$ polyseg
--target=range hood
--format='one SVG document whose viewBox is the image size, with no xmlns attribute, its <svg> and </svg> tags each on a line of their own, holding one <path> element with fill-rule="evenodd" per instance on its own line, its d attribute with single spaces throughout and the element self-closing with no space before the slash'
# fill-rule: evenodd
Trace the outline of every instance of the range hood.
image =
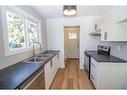
<svg viewBox="0 0 127 95">
<path fill-rule="evenodd" d="M 95 36 L 100 36 L 101 34 L 101 29 L 99 28 L 97 28 L 97 24 L 95 24 L 95 30 L 94 31 L 90 33 L 90 35 Z"/>
<path fill-rule="evenodd" d="M 96 29 L 95 31 L 90 33 L 90 35 L 96 36 L 100 36 L 101 34 L 101 29 Z"/>
</svg>

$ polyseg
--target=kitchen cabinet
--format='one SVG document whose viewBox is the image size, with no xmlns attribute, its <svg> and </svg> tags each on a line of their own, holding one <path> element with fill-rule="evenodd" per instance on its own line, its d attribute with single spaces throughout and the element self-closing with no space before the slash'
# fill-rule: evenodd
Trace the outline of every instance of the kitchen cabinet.
<svg viewBox="0 0 127 95">
<path fill-rule="evenodd" d="M 127 19 L 127 13 L 125 11 L 127 8 L 125 7 L 120 8 L 122 7 L 115 7 L 113 8 L 104 15 L 103 15 L 101 19 L 100 18 L 101 23 L 100 28 L 101 26 L 101 41 L 127 41 L 127 31 L 126 33 L 127 27 L 127 23 L 122 23 L 121 20 L 125 19 L 125 16 Z"/>
<path fill-rule="evenodd" d="M 97 84 L 96 85 L 97 81 L 97 67 L 98 65 L 96 61 L 92 58 L 91 61 L 91 72 L 90 77 L 95 87 L 98 87 L 96 86 Z"/>
<path fill-rule="evenodd" d="M 127 75 L 126 77 L 127 71 L 127 63 L 122 63 L 106 62 L 97 62 L 95 59 L 91 58 L 91 69 L 90 76 L 92 77 L 90 77 L 96 89 L 127 89 Z"/>
<path fill-rule="evenodd" d="M 59 56 L 58 58 L 59 54 L 58 54 L 56 55 L 46 64 L 45 64 L 44 68 L 45 72 L 45 85 L 46 89 L 49 89 L 52 83 L 59 68 Z"/>
<path fill-rule="evenodd" d="M 53 73 L 53 80 L 59 68 L 59 54 L 57 54 L 53 59 L 53 64 L 52 62 L 53 66 L 53 71 L 52 69 Z"/>
<path fill-rule="evenodd" d="M 47 90 L 50 86 L 52 82 L 52 60 L 50 61 L 46 64 L 45 64 L 44 68 L 45 74 L 45 87 Z"/>
<path fill-rule="evenodd" d="M 54 78 L 57 71 L 57 67 L 56 69 L 57 65 L 57 56 L 54 56 L 52 60 L 52 82 Z"/>
<path fill-rule="evenodd" d="M 127 7 L 125 6 L 121 6 L 117 7 L 114 7 L 112 12 L 113 16 L 113 20 L 114 19 L 116 23 L 123 22 L 121 21 L 127 20 Z"/>
</svg>

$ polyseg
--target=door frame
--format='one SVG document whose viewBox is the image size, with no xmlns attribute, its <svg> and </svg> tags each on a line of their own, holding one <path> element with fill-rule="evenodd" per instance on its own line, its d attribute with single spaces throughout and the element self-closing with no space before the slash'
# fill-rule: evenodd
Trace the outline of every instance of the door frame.
<svg viewBox="0 0 127 95">
<path fill-rule="evenodd" d="M 64 26 L 64 64 L 66 60 L 65 53 L 66 55 L 65 50 L 65 28 L 75 28 L 75 27 L 79 28 L 79 64 L 80 62 L 80 25 L 74 25 L 70 26 Z"/>
</svg>

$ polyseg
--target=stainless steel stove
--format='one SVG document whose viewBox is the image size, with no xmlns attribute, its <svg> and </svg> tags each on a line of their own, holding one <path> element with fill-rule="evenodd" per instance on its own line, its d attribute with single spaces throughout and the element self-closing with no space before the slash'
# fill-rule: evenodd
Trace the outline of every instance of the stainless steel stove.
<svg viewBox="0 0 127 95">
<path fill-rule="evenodd" d="M 108 46 L 98 45 L 98 52 L 97 50 L 98 54 L 106 55 L 110 55 L 110 46 Z"/>
<path fill-rule="evenodd" d="M 85 52 L 84 61 L 84 70 L 88 73 L 88 77 L 90 80 L 90 62 L 91 64 L 90 60 L 91 62 L 91 57 L 86 53 L 88 52 Z M 96 50 L 97 54 L 99 54 L 106 55 L 106 56 L 110 55 L 110 46 L 108 46 L 98 45 L 97 52 Z"/>
</svg>

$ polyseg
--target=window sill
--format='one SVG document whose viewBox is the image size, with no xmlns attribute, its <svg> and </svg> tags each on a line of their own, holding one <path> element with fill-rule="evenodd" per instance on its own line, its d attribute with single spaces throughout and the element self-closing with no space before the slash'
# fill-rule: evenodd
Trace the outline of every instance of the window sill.
<svg viewBox="0 0 127 95">
<path fill-rule="evenodd" d="M 16 49 L 9 51 L 11 50 L 6 50 L 5 55 L 5 56 L 9 56 L 19 54 L 31 51 L 34 49 L 32 47 L 28 47 L 30 48 L 24 48 Z M 35 49 L 36 49 L 40 48 L 38 47 L 36 48 Z"/>
</svg>

